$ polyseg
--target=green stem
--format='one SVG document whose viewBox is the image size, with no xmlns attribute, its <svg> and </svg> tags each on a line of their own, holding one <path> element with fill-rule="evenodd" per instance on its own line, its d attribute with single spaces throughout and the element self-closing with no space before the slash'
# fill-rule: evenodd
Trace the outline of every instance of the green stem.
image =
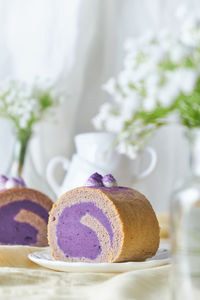
<svg viewBox="0 0 200 300">
<path fill-rule="evenodd" d="M 25 140 L 27 141 L 21 141 L 19 154 L 18 161 L 18 166 L 17 175 L 20 176 L 22 175 L 23 168 L 25 159 L 26 153 L 27 148 L 29 139 Z"/>
</svg>

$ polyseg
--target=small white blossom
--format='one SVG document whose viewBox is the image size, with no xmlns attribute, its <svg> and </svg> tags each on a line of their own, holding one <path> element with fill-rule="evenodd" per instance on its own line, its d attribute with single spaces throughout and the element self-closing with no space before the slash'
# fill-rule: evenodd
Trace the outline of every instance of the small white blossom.
<svg viewBox="0 0 200 300">
<path fill-rule="evenodd" d="M 105 129 L 109 132 L 117 133 L 121 131 L 123 129 L 124 123 L 124 118 L 123 120 L 122 116 L 117 116 L 119 117 L 111 115 L 110 116 L 106 121 L 105 124 Z"/>
<path fill-rule="evenodd" d="M 146 98 L 144 102 L 143 107 L 146 111 L 151 111 L 156 108 L 156 102 L 155 98 L 152 98 L 148 97 L 150 98 Z"/>
<path fill-rule="evenodd" d="M 198 76 L 197 72 L 195 70 L 191 69 L 180 69 L 175 72 L 175 73 L 178 81 L 180 85 L 180 91 L 187 95 L 190 95 L 194 89 Z"/>
<path fill-rule="evenodd" d="M 188 53 L 187 52 L 188 49 L 187 49 L 183 47 L 181 46 L 183 45 L 178 44 L 174 45 L 171 49 L 170 54 L 170 58 L 174 63 L 178 64 L 186 57 Z"/>
<path fill-rule="evenodd" d="M 123 141 L 119 143 L 117 147 L 118 152 L 122 154 L 128 155 L 131 159 L 135 159 L 137 156 L 138 150 L 138 146 L 133 146 L 128 143 L 130 142 L 127 142 Z"/>
<path fill-rule="evenodd" d="M 114 78 L 110 78 L 107 83 L 103 85 L 103 89 L 109 93 L 109 94 L 114 95 L 116 91 L 116 82 Z"/>
<path fill-rule="evenodd" d="M 168 107 L 171 106 L 174 100 L 175 99 L 176 99 L 179 94 L 179 90 L 177 88 L 174 84 L 172 80 L 169 80 L 163 87 L 162 86 L 158 92 L 158 100 L 160 104 L 164 107 Z"/>
<path fill-rule="evenodd" d="M 110 103 L 106 103 L 101 106 L 100 111 L 98 115 L 94 117 L 92 121 L 95 127 L 100 130 L 105 126 L 105 121 L 110 117 L 112 109 L 112 105 Z"/>
</svg>

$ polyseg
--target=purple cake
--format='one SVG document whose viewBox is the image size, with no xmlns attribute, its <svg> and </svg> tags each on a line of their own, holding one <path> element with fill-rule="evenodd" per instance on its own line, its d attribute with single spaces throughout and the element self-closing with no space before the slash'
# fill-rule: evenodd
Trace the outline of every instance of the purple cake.
<svg viewBox="0 0 200 300">
<path fill-rule="evenodd" d="M 66 193 L 54 204 L 50 214 L 48 228 L 48 239 L 52 255 L 56 260 L 69 261 L 100 262 L 117 262 L 134 260 L 139 262 L 155 255 L 159 245 L 159 225 L 155 214 L 149 201 L 140 193 L 133 189 L 125 187 L 118 187 L 115 179 L 109 174 L 103 177 L 95 172 L 88 180 L 85 187 L 76 188 Z"/>
<path fill-rule="evenodd" d="M 21 178 L 11 178 L 9 179 L 1 175 L 0 178 L 0 245 L 20 245 L 43 246 L 48 246 L 47 237 L 47 229 L 48 215 L 53 203 L 47 196 L 38 191 L 32 189 L 26 188 L 24 183 Z"/>
</svg>

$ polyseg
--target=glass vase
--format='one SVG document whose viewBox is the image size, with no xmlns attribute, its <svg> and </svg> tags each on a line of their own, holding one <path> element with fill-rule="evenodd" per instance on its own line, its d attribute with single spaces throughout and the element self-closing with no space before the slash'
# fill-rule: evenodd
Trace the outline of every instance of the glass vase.
<svg viewBox="0 0 200 300">
<path fill-rule="evenodd" d="M 190 156 L 190 170 L 186 179 L 177 187 L 172 196 L 171 207 L 171 228 L 172 250 L 172 272 L 171 276 L 172 292 L 172 300 L 181 300 L 185 299 L 194 300 L 200 299 L 200 129 L 195 129 L 187 130 L 186 136 L 189 142 Z"/>
<path fill-rule="evenodd" d="M 14 146 L 13 153 L 10 165 L 8 169 L 7 174 L 10 177 L 15 177 L 22 176 L 23 174 L 24 166 L 26 158 L 28 147 L 30 141 L 31 135 L 32 137 L 31 133 L 23 132 L 18 132 L 20 133 L 16 134 L 15 142 Z"/>
</svg>

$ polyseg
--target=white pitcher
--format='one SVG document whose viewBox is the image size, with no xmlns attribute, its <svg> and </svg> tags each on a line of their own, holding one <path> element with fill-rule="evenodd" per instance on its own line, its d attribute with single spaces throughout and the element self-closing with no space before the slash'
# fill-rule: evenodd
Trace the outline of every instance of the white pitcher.
<svg viewBox="0 0 200 300">
<path fill-rule="evenodd" d="M 113 146 L 113 143 L 115 139 L 115 135 L 111 133 L 101 132 L 91 132 L 76 135 L 74 140 L 75 140 L 76 153 L 73 155 L 71 160 L 63 156 L 57 156 L 51 159 L 47 167 L 46 176 L 47 174 L 47 181 L 55 193 L 58 197 L 67 191 L 73 188 L 84 185 L 90 175 L 97 172 L 103 175 L 110 173 L 114 175 L 117 180 L 119 185 L 130 186 L 136 181 L 140 180 L 148 176 L 155 168 L 157 160 L 157 156 L 155 150 L 149 147 L 144 148 L 137 159 L 132 160 L 125 156 L 118 153 Z M 59 185 L 55 177 L 55 168 L 59 163 L 66 171 L 62 184 Z M 137 165 L 139 160 L 145 156 L 145 160 L 149 156 L 148 161 L 149 159 L 148 165 L 144 170 L 140 171 Z"/>
</svg>

